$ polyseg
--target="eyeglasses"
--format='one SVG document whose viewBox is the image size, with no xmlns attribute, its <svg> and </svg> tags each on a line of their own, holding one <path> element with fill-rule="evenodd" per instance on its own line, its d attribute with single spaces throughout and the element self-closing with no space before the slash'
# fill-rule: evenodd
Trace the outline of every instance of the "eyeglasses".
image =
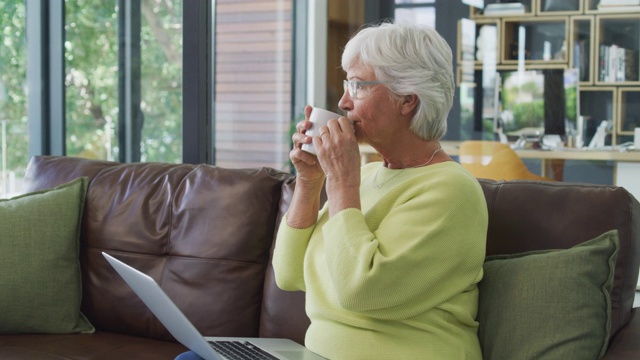
<svg viewBox="0 0 640 360">
<path fill-rule="evenodd" d="M 383 84 L 379 81 L 360 81 L 348 80 L 344 80 L 343 83 L 343 88 L 345 92 L 348 90 L 349 94 L 352 98 L 357 98 L 358 92 L 363 86 L 367 86 L 379 84 Z"/>
</svg>

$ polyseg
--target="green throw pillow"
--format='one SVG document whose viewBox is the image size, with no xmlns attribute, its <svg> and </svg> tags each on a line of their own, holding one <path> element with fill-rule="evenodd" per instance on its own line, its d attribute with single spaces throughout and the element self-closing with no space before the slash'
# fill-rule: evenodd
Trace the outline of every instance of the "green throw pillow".
<svg viewBox="0 0 640 360">
<path fill-rule="evenodd" d="M 611 303 L 610 295 L 619 243 L 617 229 L 593 239 L 566 250 L 550 250 L 488 257 L 484 267 L 484 278 L 479 284 L 480 293 L 478 314 L 479 335 L 484 360 L 550 359 L 600 359 L 606 351 L 610 331 Z"/>
<path fill-rule="evenodd" d="M 81 277 L 79 259 L 79 236 L 88 180 L 85 176 L 54 188 L 31 193 L 6 200 L 0 200 L 0 333 L 60 333 L 93 332 L 94 328 L 80 311 L 81 301 Z"/>
</svg>

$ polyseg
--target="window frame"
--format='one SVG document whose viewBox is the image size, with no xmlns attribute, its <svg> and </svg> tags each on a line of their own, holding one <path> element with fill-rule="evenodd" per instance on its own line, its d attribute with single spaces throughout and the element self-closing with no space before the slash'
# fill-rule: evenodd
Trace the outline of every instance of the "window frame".
<svg viewBox="0 0 640 360">
<path fill-rule="evenodd" d="M 47 155 L 66 156 L 65 131 L 64 41 L 65 9 L 64 0 L 25 0 L 28 9 L 26 31 L 28 35 L 27 52 L 27 83 L 30 90 L 28 96 L 29 156 Z M 213 163 L 215 156 L 213 106 L 213 61 L 214 37 L 211 30 L 214 26 L 215 1 L 184 1 L 183 6 L 183 110 L 183 163 Z M 119 106 L 122 110 L 119 114 L 119 162 L 140 162 L 140 121 L 138 117 L 140 106 L 140 25 L 141 21 L 140 0 L 118 0 L 118 41 L 120 45 L 118 50 Z"/>
</svg>

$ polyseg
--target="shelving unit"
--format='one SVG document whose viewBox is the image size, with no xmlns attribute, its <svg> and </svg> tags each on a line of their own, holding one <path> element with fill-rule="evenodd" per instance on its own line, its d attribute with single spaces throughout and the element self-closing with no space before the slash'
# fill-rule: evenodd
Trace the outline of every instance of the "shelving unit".
<svg viewBox="0 0 640 360">
<path fill-rule="evenodd" d="M 522 70 L 566 69 L 577 68 L 579 75 L 580 114 L 590 126 L 596 126 L 604 120 L 612 120 L 612 126 L 607 138 L 607 145 L 617 145 L 632 140 L 634 128 L 640 125 L 640 6 L 607 8 L 603 10 L 598 6 L 600 0 L 524 0 L 525 12 L 521 14 L 484 15 L 482 9 L 471 7 L 468 21 L 475 23 L 475 37 L 481 33 L 484 26 L 495 27 L 495 46 L 497 54 L 494 64 L 486 64 L 486 60 L 478 58 L 476 54 L 486 52 L 486 44 L 469 44 L 469 33 L 465 34 L 466 46 L 458 46 L 458 69 L 459 83 L 480 87 L 483 80 L 481 75 L 489 67 L 498 72 Z M 485 7 L 497 1 L 485 1 Z M 459 41 L 463 38 L 459 29 Z"/>
</svg>

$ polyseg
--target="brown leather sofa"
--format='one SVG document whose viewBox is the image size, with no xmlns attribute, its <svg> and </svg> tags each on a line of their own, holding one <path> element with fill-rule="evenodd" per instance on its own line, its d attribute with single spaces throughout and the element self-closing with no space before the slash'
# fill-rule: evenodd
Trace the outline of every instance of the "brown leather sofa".
<svg viewBox="0 0 640 360">
<path fill-rule="evenodd" d="M 203 334 L 212 336 L 283 337 L 302 343 L 309 321 L 305 314 L 303 294 L 280 291 L 275 285 L 270 260 L 275 229 L 288 206 L 295 180 L 294 176 L 272 169 L 226 169 L 205 165 L 147 163 L 123 164 L 66 157 L 34 157 L 29 165 L 26 176 L 32 190 L 50 188 L 84 175 L 91 179 L 84 210 L 80 255 L 83 279 L 83 312 L 96 328 L 95 334 L 43 335 L 0 335 L 0 359 L 171 359 L 186 349 L 176 342 L 104 260 L 100 252 L 106 251 L 154 277 Z M 621 247 L 616 266 L 612 300 L 612 325 L 610 347 L 604 359 L 631 359 L 640 357 L 640 321 L 632 308 L 640 263 L 640 205 L 625 189 L 606 186 L 528 181 L 500 182 L 480 179 L 490 211 L 487 254 L 507 254 L 539 249 L 567 248 L 611 229 L 619 229 Z"/>
</svg>

